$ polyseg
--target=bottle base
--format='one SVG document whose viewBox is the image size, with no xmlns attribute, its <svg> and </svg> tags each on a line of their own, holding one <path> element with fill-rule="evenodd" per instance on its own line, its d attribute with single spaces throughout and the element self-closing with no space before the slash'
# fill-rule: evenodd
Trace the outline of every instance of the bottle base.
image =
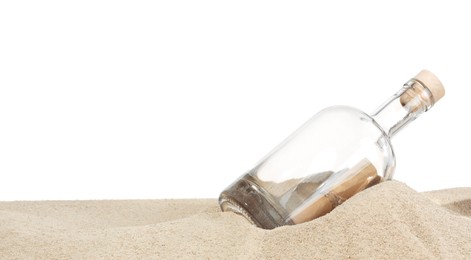
<svg viewBox="0 0 471 260">
<path fill-rule="evenodd" d="M 252 224 L 265 229 L 272 229 L 280 226 L 294 224 L 289 221 L 286 221 L 286 215 L 283 210 L 278 207 L 276 207 L 269 194 L 262 189 L 256 182 L 253 177 L 247 174 L 243 177 L 234 183 L 221 193 L 219 199 L 219 203 L 222 211 L 230 211 L 243 216 Z"/>
</svg>

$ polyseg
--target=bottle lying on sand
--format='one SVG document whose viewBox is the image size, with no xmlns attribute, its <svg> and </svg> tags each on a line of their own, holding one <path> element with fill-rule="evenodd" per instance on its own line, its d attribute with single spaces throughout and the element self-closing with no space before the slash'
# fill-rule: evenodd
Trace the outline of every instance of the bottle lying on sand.
<svg viewBox="0 0 471 260">
<path fill-rule="evenodd" d="M 406 125 L 431 108 L 445 93 L 443 86 L 436 76 L 425 70 L 410 80 L 382 106 L 370 115 L 352 107 L 336 106 L 324 109 L 314 116 L 261 160 L 253 169 L 239 178 L 221 193 L 219 203 L 223 211 L 232 211 L 243 216 L 253 224 L 264 229 L 272 229 L 279 226 L 299 224 L 323 216 L 357 193 L 373 185 L 392 178 L 395 167 L 395 158 L 390 139 Z"/>
</svg>

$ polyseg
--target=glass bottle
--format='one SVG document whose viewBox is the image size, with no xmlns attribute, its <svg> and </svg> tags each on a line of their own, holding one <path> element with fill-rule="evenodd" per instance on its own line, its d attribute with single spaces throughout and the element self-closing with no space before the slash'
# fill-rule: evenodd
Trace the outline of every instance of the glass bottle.
<svg viewBox="0 0 471 260">
<path fill-rule="evenodd" d="M 410 80 L 394 95 L 378 109 L 371 116 L 355 108 L 344 106 L 335 106 L 320 111 L 267 155 L 251 170 L 235 181 L 220 194 L 219 203 L 223 211 L 232 211 L 242 215 L 253 224 L 264 229 L 270 229 L 280 226 L 298 224 L 323 216 L 357 193 L 375 184 L 392 178 L 395 167 L 395 158 L 390 140 L 397 132 L 424 112 L 429 110 L 444 94 L 443 84 L 430 72 L 425 70 Z"/>
</svg>

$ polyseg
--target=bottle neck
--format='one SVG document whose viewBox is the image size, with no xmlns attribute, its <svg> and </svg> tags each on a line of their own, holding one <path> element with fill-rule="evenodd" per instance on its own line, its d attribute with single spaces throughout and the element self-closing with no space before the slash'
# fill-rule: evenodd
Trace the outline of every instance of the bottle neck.
<svg viewBox="0 0 471 260">
<path fill-rule="evenodd" d="M 384 131 L 391 138 L 404 127 L 415 119 L 424 112 L 428 110 L 433 106 L 435 102 L 431 92 L 422 82 L 414 78 L 409 81 L 394 95 L 385 103 L 376 110 L 372 115 L 372 117 L 376 122 Z"/>
</svg>

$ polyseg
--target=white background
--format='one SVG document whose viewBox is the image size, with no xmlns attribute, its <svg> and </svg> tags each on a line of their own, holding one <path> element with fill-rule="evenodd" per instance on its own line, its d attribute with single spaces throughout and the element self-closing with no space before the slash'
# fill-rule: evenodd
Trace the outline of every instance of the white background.
<svg viewBox="0 0 471 260">
<path fill-rule="evenodd" d="M 426 68 L 434 72 L 444 83 L 448 93 L 432 110 L 423 115 L 394 138 L 397 166 L 395 178 L 419 191 L 471 185 L 471 172 L 468 168 L 471 143 L 469 117 L 471 42 L 471 16 L 465 0 L 462 5 L 448 1 L 394 1 L 384 5 L 373 1 L 212 1 L 32 1 L 1 1 L 0 13 L 0 200 L 164 198 L 186 198 L 217 197 L 220 191 L 251 167 L 277 144 L 319 110 L 330 105 L 345 104 L 372 112 L 421 69 Z"/>
</svg>

